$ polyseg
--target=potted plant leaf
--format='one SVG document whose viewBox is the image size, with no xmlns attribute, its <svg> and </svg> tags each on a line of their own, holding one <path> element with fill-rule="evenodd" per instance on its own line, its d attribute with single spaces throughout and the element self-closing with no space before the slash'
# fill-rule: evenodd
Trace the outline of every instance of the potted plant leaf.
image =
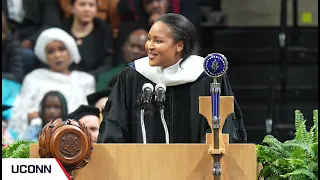
<svg viewBox="0 0 320 180">
<path fill-rule="evenodd" d="M 295 112 L 295 130 L 296 130 L 294 139 L 283 142 L 283 143 L 279 141 L 271 135 L 266 135 L 264 139 L 261 144 L 256 146 L 257 150 L 257 157 L 258 163 L 261 163 L 263 167 L 259 174 L 259 179 L 263 178 L 269 180 L 287 179 L 292 180 L 318 180 L 318 110 L 313 110 L 313 125 L 309 131 L 307 130 L 304 117 L 302 113 L 298 109 Z"/>
<path fill-rule="evenodd" d="M 20 141 L 16 141 L 9 145 L 8 147 L 2 148 L 2 158 L 29 158 L 30 156 L 30 144 L 35 143 L 37 143 L 33 141 L 19 140 Z"/>
</svg>

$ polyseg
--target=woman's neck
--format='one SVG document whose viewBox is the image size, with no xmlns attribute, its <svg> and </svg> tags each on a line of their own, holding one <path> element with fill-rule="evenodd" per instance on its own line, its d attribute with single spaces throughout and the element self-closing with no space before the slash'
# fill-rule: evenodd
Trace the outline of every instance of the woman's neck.
<svg viewBox="0 0 320 180">
<path fill-rule="evenodd" d="M 93 21 L 89 23 L 82 23 L 74 18 L 73 23 L 71 28 L 71 32 L 73 36 L 75 36 L 77 38 L 83 38 L 87 36 L 89 34 L 90 34 L 94 27 Z"/>
</svg>

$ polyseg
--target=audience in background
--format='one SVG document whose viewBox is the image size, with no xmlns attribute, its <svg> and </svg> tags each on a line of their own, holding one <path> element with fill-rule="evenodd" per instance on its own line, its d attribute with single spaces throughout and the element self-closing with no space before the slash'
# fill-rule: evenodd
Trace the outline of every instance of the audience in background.
<svg viewBox="0 0 320 180">
<path fill-rule="evenodd" d="M 111 92 L 112 88 L 107 88 L 107 89 L 99 91 L 96 92 L 87 96 L 88 104 L 92 106 L 94 106 L 98 108 L 104 109 L 109 96 Z"/>
<path fill-rule="evenodd" d="M 26 130 L 20 138 L 21 139 L 27 140 L 38 141 L 39 135 L 39 134 L 44 126 L 51 121 L 53 121 L 59 118 L 66 119 L 67 115 L 68 115 L 67 102 L 64 96 L 60 92 L 56 91 L 51 91 L 47 93 L 46 93 L 43 98 L 40 104 L 39 118 L 32 119 L 27 129 Z"/>
<path fill-rule="evenodd" d="M 148 3 L 155 7 L 160 3 L 163 1 L 161 0 L 120 0 L 117 6 L 117 10 L 119 14 L 122 23 L 126 22 L 135 21 L 139 20 L 145 16 L 146 16 L 146 13 L 144 8 L 143 3 L 144 2 Z M 185 15 L 183 16 L 187 17 L 195 26 L 199 25 L 200 21 L 201 12 L 200 5 L 200 0 L 168 0 L 169 4 L 169 12 Z"/>
<path fill-rule="evenodd" d="M 117 9 L 118 2 L 121 0 L 107 0 L 109 1 L 103 0 L 96 0 L 97 4 L 97 12 L 96 17 L 99 18 L 104 21 L 109 23 L 111 25 L 113 34 L 113 38 L 117 36 L 118 27 L 120 22 L 120 16 Z M 72 5 L 74 2 L 74 0 L 58 0 L 59 2 L 61 13 L 62 19 L 64 19 L 68 18 L 72 16 Z"/>
<path fill-rule="evenodd" d="M 109 84 L 110 82 L 113 78 L 117 78 L 118 75 L 125 66 L 129 63 L 137 59 L 147 56 L 147 53 L 145 49 L 145 44 L 148 38 L 148 33 L 146 30 L 142 29 L 138 29 L 138 30 L 133 31 L 129 36 L 122 49 L 123 55 L 123 59 L 118 59 L 119 65 L 115 67 L 110 70 L 100 74 L 97 79 L 97 90 L 99 91 L 109 87 L 112 87 L 112 84 Z"/>
<path fill-rule="evenodd" d="M 70 64 L 74 62 L 79 63 L 81 59 L 75 40 L 66 32 L 58 28 L 50 28 L 42 32 L 36 42 L 35 49 L 35 53 L 42 62 L 48 64 L 49 69 L 42 68 L 34 70 L 26 76 L 23 82 L 21 92 L 14 103 L 12 121 L 9 125 L 11 128 L 17 132 L 23 132 L 26 128 L 29 120 L 40 117 L 39 112 L 39 105 L 42 99 L 47 92 L 56 90 L 62 93 L 66 97 L 68 105 L 68 110 L 71 112 L 78 108 L 82 104 L 87 104 L 86 96 L 94 92 L 96 87 L 94 77 L 87 73 L 69 69 Z"/>
<path fill-rule="evenodd" d="M 62 21 L 57 27 L 61 28 L 70 34 L 76 41 L 82 60 L 79 64 L 72 64 L 70 68 L 72 69 L 84 71 L 89 73 L 96 77 L 99 73 L 108 69 L 112 68 L 113 63 L 111 57 L 113 50 L 113 41 L 111 27 L 107 23 L 100 19 L 96 18 L 97 12 L 97 0 L 72 0 L 72 16 Z"/>
<path fill-rule="evenodd" d="M 143 0 L 142 3 L 144 10 L 144 16 L 140 17 L 140 19 L 136 21 L 131 21 L 123 23 L 119 26 L 119 32 L 118 36 L 115 40 L 115 55 L 114 59 L 122 59 L 123 57 L 122 48 L 130 33 L 138 29 L 143 29 L 147 31 L 149 31 L 149 30 L 153 23 L 155 21 L 162 15 L 168 12 L 169 12 L 169 0 L 154 0 L 156 1 L 148 0 Z M 117 61 L 117 65 L 119 65 L 121 61 Z"/>
<path fill-rule="evenodd" d="M 95 0 L 95 1 L 97 5 L 97 12 L 96 17 L 97 17 L 105 21 L 107 20 L 108 16 L 109 5 L 108 1 L 104 0 Z M 63 16 L 63 18 L 68 19 L 66 18 L 72 17 L 73 13 L 72 14 L 73 9 L 72 6 L 76 0 L 58 0 L 60 8 L 62 12 Z"/>
<path fill-rule="evenodd" d="M 155 10 L 158 9 L 159 5 L 166 1 L 166 2 L 170 7 L 171 3 L 170 0 L 133 0 L 135 1 L 129 0 L 121 0 L 118 4 L 117 8 L 120 15 L 121 20 L 123 23 L 133 21 L 137 21 L 139 20 L 148 18 L 148 12 L 146 12 L 146 5 L 148 6 L 147 8 L 150 9 L 152 9 L 151 8 Z"/>
<path fill-rule="evenodd" d="M 22 48 L 20 48 L 20 42 L 11 34 L 10 30 L 7 25 L 6 18 L 2 12 L 2 103 L 8 105 L 12 106 L 13 103 L 16 97 L 20 92 L 21 87 L 21 83 L 24 75 L 22 55 Z M 2 112 L 6 119 L 11 119 L 11 108 L 3 112 Z"/>
<path fill-rule="evenodd" d="M 102 110 L 98 108 L 93 106 L 89 106 L 81 105 L 77 110 L 68 115 L 68 119 L 73 119 L 79 121 L 79 123 L 82 123 L 86 125 L 89 130 L 91 134 L 92 141 L 95 143 L 97 142 L 97 138 L 98 138 L 100 124 L 102 120 Z"/>
<path fill-rule="evenodd" d="M 20 47 L 20 42 L 14 37 L 12 35 L 7 25 L 6 19 L 3 13 L 2 14 L 2 78 L 4 78 L 21 83 L 24 75 L 23 65 L 22 54 L 22 50 Z"/>
<path fill-rule="evenodd" d="M 41 31 L 48 27 L 52 26 L 60 21 L 59 14 L 59 8 L 56 0 L 2 0 L 2 9 L 6 17 L 7 17 L 9 26 L 14 35 L 16 35 L 19 39 L 23 48 L 23 55 L 25 75 L 30 72 L 37 67 L 38 63 L 35 56 L 33 52 L 33 48 L 36 40 Z"/>
<path fill-rule="evenodd" d="M 7 118 L 3 115 L 4 111 L 10 110 L 11 106 L 3 105 L 2 103 L 2 148 L 6 147 L 12 143 L 16 138 L 14 133 L 7 128 L 8 127 L 8 123 L 9 123 Z"/>
</svg>

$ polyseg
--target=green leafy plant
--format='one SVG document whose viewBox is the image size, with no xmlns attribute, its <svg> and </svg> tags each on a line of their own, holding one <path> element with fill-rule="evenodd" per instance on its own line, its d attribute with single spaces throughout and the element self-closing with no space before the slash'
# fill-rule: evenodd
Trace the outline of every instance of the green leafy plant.
<svg viewBox="0 0 320 180">
<path fill-rule="evenodd" d="M 2 148 L 2 158 L 29 158 L 30 154 L 30 144 L 35 143 L 37 143 L 33 141 L 19 140 L 14 142 L 7 147 L 6 148 Z"/>
<path fill-rule="evenodd" d="M 291 180 L 318 180 L 318 110 L 313 110 L 313 120 L 314 124 L 309 131 L 307 131 L 303 114 L 299 110 L 295 110 L 295 130 L 296 130 L 294 139 L 286 141 L 283 143 L 279 141 L 271 135 L 266 135 L 264 139 L 261 144 L 256 146 L 257 150 L 257 157 L 258 163 L 261 163 L 263 167 L 259 174 L 259 179 L 263 177 L 268 180 L 288 179 Z"/>
</svg>

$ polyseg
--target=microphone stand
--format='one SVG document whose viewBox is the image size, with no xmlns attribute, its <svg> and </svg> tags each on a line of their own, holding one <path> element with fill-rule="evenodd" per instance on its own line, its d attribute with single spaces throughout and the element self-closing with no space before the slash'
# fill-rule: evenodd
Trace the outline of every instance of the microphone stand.
<svg viewBox="0 0 320 180">
<path fill-rule="evenodd" d="M 204 64 L 204 70 L 207 75 L 213 78 L 213 82 L 210 85 L 210 90 L 212 110 L 212 124 L 213 144 L 210 146 L 213 146 L 210 153 L 212 155 L 214 163 L 213 164 L 212 173 L 215 180 L 220 180 L 221 178 L 222 171 L 220 159 L 224 153 L 223 142 L 220 138 L 221 134 L 219 133 L 221 124 L 220 119 L 220 100 L 221 90 L 220 83 L 218 83 L 217 78 L 225 74 L 228 68 L 228 64 L 227 60 L 225 56 L 219 53 L 213 53 L 208 55 L 205 59 Z"/>
<path fill-rule="evenodd" d="M 169 144 L 169 133 L 168 129 L 164 116 L 164 105 L 162 103 L 158 106 L 160 106 L 160 115 L 164 130 L 165 134 L 166 144 Z"/>
<path fill-rule="evenodd" d="M 141 100 L 142 102 L 142 106 L 140 112 L 140 117 L 142 136 L 143 144 L 147 144 L 146 131 L 144 120 L 144 116 L 146 105 L 150 103 L 150 98 L 152 98 L 152 93 L 154 89 L 152 84 L 148 83 L 145 83 L 142 88 L 143 93 L 142 96 Z"/>
<path fill-rule="evenodd" d="M 142 107 L 140 111 L 140 123 L 141 121 L 140 125 L 141 123 L 142 134 L 143 144 L 146 144 L 147 140 L 146 142 L 146 131 L 144 121 L 144 107 Z"/>
<path fill-rule="evenodd" d="M 220 96 L 221 92 L 220 83 L 218 83 L 216 78 L 213 78 L 213 83 L 210 84 L 211 101 L 212 105 L 212 124 L 214 140 L 213 148 L 215 149 L 219 149 L 219 139 L 220 117 Z M 213 166 L 212 173 L 216 179 L 220 179 L 221 172 L 221 168 L 220 159 L 221 155 L 217 154 L 214 154 L 213 157 L 214 161 Z"/>
<path fill-rule="evenodd" d="M 165 135 L 165 138 L 166 144 L 169 144 L 169 133 L 167 125 L 165 120 L 164 111 L 164 105 L 166 88 L 164 84 L 158 84 L 156 85 L 155 96 L 155 100 L 157 104 L 158 105 L 159 105 L 160 116 L 164 131 Z"/>
</svg>

